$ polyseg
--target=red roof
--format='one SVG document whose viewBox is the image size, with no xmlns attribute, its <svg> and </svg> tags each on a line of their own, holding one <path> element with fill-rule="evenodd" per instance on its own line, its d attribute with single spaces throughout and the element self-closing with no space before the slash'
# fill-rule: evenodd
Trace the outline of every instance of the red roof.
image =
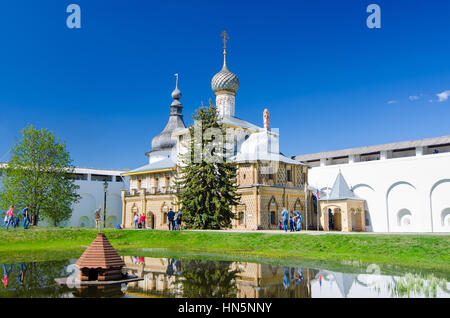
<svg viewBox="0 0 450 318">
<path fill-rule="evenodd" d="M 84 252 L 78 260 L 75 264 L 81 268 L 102 268 L 121 267 L 125 266 L 125 263 L 111 244 L 107 239 L 104 233 L 99 233 L 95 239 L 91 244 Z"/>
</svg>

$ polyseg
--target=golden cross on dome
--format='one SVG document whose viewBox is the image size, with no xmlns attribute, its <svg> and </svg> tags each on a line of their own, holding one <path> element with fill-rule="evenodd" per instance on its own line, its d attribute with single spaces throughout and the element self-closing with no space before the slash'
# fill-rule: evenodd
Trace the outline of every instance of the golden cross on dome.
<svg viewBox="0 0 450 318">
<path fill-rule="evenodd" d="M 221 37 L 223 37 L 224 49 L 224 50 L 226 49 L 226 45 L 227 41 L 229 38 L 228 34 L 227 34 L 226 30 L 223 30 L 221 34 Z"/>
<path fill-rule="evenodd" d="M 176 87 L 178 87 L 178 81 L 179 75 L 180 74 L 176 73 L 174 75 L 176 78 Z"/>
</svg>

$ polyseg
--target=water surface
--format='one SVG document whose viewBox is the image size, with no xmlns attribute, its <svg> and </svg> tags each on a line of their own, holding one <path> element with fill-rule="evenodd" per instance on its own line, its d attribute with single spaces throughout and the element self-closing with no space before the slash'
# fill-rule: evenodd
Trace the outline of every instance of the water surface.
<svg viewBox="0 0 450 318">
<path fill-rule="evenodd" d="M 447 279 L 431 274 L 412 273 L 408 272 L 383 274 L 378 266 L 373 264 L 362 270 L 356 267 L 345 272 L 320 268 L 310 268 L 299 266 L 284 266 L 260 263 L 172 258 L 162 258 L 135 256 L 123 256 L 126 266 L 124 270 L 130 274 L 145 278 L 141 281 L 102 288 L 93 287 L 75 288 L 60 287 L 55 283 L 54 278 L 65 277 L 76 274 L 75 260 L 13 263 L 15 264 L 1 264 L 2 282 L 0 289 L 0 297 L 184 297 L 255 298 L 269 298 L 372 297 L 450 297 L 450 284 Z"/>
</svg>

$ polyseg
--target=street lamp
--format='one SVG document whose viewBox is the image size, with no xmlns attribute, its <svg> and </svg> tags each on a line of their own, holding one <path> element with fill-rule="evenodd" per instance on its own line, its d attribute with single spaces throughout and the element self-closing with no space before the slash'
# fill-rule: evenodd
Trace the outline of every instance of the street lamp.
<svg viewBox="0 0 450 318">
<path fill-rule="evenodd" d="M 106 196 L 108 187 L 108 183 L 106 179 L 105 180 L 103 184 L 104 190 L 104 221 L 103 225 L 105 229 L 106 227 Z"/>
</svg>

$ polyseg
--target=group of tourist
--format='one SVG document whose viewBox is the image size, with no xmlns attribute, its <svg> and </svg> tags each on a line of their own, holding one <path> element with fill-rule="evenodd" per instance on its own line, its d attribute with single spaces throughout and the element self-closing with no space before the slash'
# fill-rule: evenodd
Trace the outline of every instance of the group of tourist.
<svg viewBox="0 0 450 318">
<path fill-rule="evenodd" d="M 9 276 L 10 276 L 13 269 L 13 264 L 6 265 L 4 264 L 2 265 L 3 271 L 3 277 L 2 282 L 5 288 L 8 287 L 9 281 Z M 23 286 L 24 282 L 25 274 L 27 270 L 25 263 L 21 263 L 19 266 L 19 271 L 16 279 L 19 285 Z"/>
<path fill-rule="evenodd" d="M 280 230 L 284 230 L 286 233 L 288 230 L 292 232 L 296 231 L 300 231 L 302 226 L 302 222 L 303 216 L 300 212 L 296 211 L 292 211 L 291 210 L 290 215 L 288 210 L 284 209 L 282 212 L 282 220 L 280 221 L 278 226 Z"/>
<path fill-rule="evenodd" d="M 167 214 L 169 231 L 170 230 L 181 230 L 182 228 L 182 214 L 180 210 L 178 213 L 175 213 L 171 208 Z"/>
<path fill-rule="evenodd" d="M 20 221 L 19 214 L 14 215 L 14 205 L 13 206 L 12 204 L 6 213 L 4 220 L 4 224 L 7 230 L 11 225 L 14 229 L 20 225 Z M 31 221 L 29 211 L 29 207 L 27 204 L 26 207 L 22 210 L 21 214 L 23 218 L 24 222 L 23 225 L 24 229 L 28 229 Z"/>
<path fill-rule="evenodd" d="M 145 229 L 145 224 L 146 218 L 145 214 L 135 214 L 134 219 L 135 229 Z"/>
<path fill-rule="evenodd" d="M 294 285 L 299 285 L 303 283 L 304 281 L 303 271 L 301 267 L 298 267 L 296 272 L 294 267 L 289 268 L 291 267 L 284 266 L 284 273 L 283 284 L 285 288 L 287 288 L 291 285 L 291 281 L 292 281 L 296 284 Z"/>
</svg>

